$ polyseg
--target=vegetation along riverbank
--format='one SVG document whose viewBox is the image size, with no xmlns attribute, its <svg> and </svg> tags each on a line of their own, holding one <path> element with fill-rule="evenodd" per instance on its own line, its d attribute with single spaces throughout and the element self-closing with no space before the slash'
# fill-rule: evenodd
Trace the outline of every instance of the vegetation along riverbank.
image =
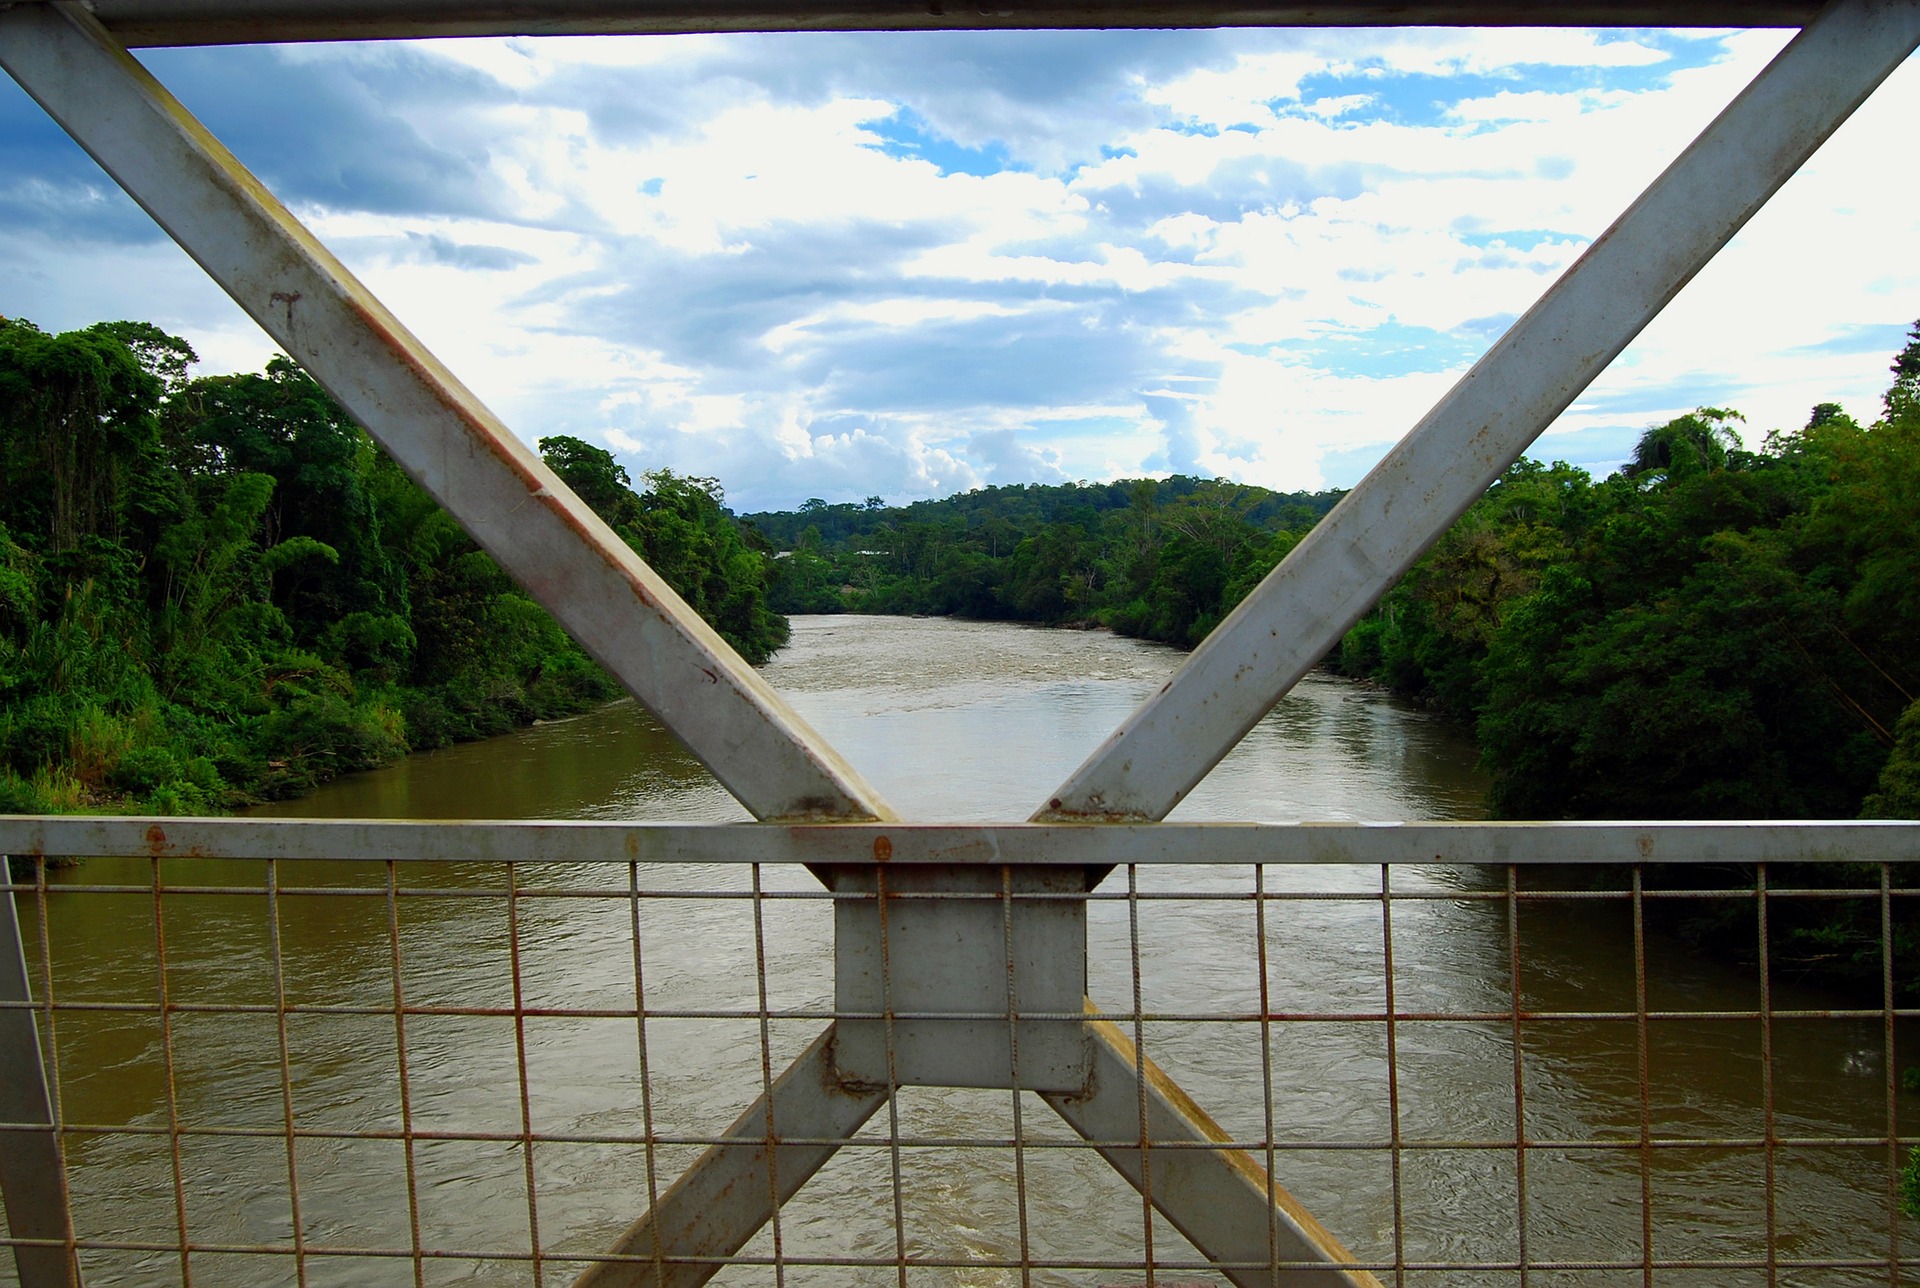
<svg viewBox="0 0 1920 1288">
<path fill-rule="evenodd" d="M 58 336 L 14 320 L 0 330 L 0 809 L 212 809 L 298 792 L 333 774 L 592 705 L 614 693 L 608 678 L 293 364 L 277 359 L 261 374 L 192 377 L 188 345 L 144 323 L 109 323 Z M 1561 463 L 1518 462 L 1347 638 L 1328 664 L 1451 713 L 1476 727 L 1500 814 L 1539 817 L 1833 817 L 1920 814 L 1920 325 L 1915 327 L 1874 425 L 1859 425 L 1830 404 L 1749 452 L 1731 431 L 1738 413 L 1708 408 L 1647 431 L 1629 465 L 1605 480 Z M 731 516 L 717 482 L 652 472 L 637 486 L 606 451 L 572 437 L 540 441 L 553 468 L 750 659 L 763 659 L 785 639 L 784 612 L 866 611 L 1093 625 L 1176 644 L 1193 645 L 1339 500 L 1338 492 L 1292 493 L 1194 478 L 997 487 L 913 505 L 805 503 L 798 511 Z"/>
<path fill-rule="evenodd" d="M 195 814 L 298 793 L 340 773 L 377 766 L 409 751 L 494 734 L 531 721 L 579 711 L 618 694 L 610 679 L 292 362 L 276 358 L 263 373 L 192 377 L 192 348 L 146 323 L 111 322 L 56 336 L 23 321 L 0 319 L 0 812 L 132 809 Z M 548 462 L 748 658 L 764 659 L 786 638 L 786 621 L 766 608 L 766 556 L 749 547 L 713 481 L 650 473 L 637 491 L 608 453 L 572 438 L 541 442 Z"/>
<path fill-rule="evenodd" d="M 297 366 L 278 358 L 261 373 L 194 377 L 190 346 L 144 323 L 105 323 L 59 336 L 0 318 L 0 812 L 211 812 L 300 793 L 338 774 L 593 706 L 616 695 L 613 682 Z M 1875 422 L 1863 426 L 1829 403 L 1749 451 L 1733 431 L 1739 414 L 1709 407 L 1648 430 L 1627 466 L 1604 480 L 1562 463 L 1516 463 L 1345 639 L 1326 664 L 1447 712 L 1476 729 L 1497 815 L 1556 818 L 1920 817 L 1920 325 L 1913 329 Z M 538 443 L 553 469 L 749 659 L 764 660 L 787 638 L 786 612 L 941 614 L 1109 629 L 1187 647 L 1197 643 L 1340 499 L 1188 477 L 1000 487 L 902 506 L 808 502 L 797 511 L 732 516 L 717 481 L 653 471 L 635 482 L 607 451 L 572 437 Z M 1865 898 L 1769 901 L 1770 968 L 1878 998 L 1884 971 L 1878 870 L 1774 868 L 1774 887 L 1857 885 Z M 1751 893 L 1652 916 L 1725 958 L 1757 961 Z M 1894 989 L 1904 1004 L 1920 995 L 1920 908 L 1894 903 Z M 1646 872 L 1647 884 L 1754 889 L 1751 870 Z M 1904 1176 L 1908 1209 L 1920 1215 L 1920 1160 Z"/>
<path fill-rule="evenodd" d="M 1495 783 L 1493 806 L 1511 818 L 1674 818 L 1914 816 L 1920 808 L 1920 422 L 1920 325 L 1895 361 L 1881 419 L 1863 427 L 1830 403 L 1815 408 L 1803 428 L 1772 432 L 1751 452 L 1732 431 L 1739 413 L 1708 407 L 1647 431 L 1626 467 L 1600 481 L 1577 467 L 1522 458 L 1346 637 L 1329 666 L 1380 683 L 1474 725 Z M 784 612 L 930 613 L 1059 624 L 1091 624 L 1187 646 L 1198 642 L 1339 498 L 1339 492 L 1276 494 L 1254 486 L 1181 478 L 998 487 L 901 507 L 809 501 L 797 511 L 744 516 L 778 551 L 771 602 Z"/>
<path fill-rule="evenodd" d="M 1326 664 L 1446 712 L 1475 728 L 1497 816 L 1553 819 L 1920 817 L 1920 352 L 1920 323 L 1895 359 L 1880 418 L 1862 426 L 1830 403 L 1815 407 L 1803 427 L 1767 433 L 1756 451 L 1741 446 L 1738 412 L 1707 407 L 1646 431 L 1627 466 L 1602 480 L 1567 464 L 1521 459 L 1345 638 Z M 1181 479 L 995 488 L 902 507 L 807 502 L 798 512 L 746 516 L 779 548 L 772 602 L 782 610 L 944 613 L 1058 624 L 1090 623 L 1176 644 L 1196 644 L 1338 499 L 1338 493 L 1280 495 L 1234 483 Z M 1776 970 L 1879 996 L 1882 964 L 1878 899 L 1772 902 L 1769 954 Z M 1679 932 L 1729 959 L 1757 959 L 1751 899 L 1690 904 L 1671 918 Z M 1879 872 L 1777 868 L 1775 886 L 1851 884 L 1877 891 Z M 1753 889 L 1753 872 L 1648 871 L 1647 882 Z M 1895 958 L 1920 961 L 1920 917 L 1896 903 Z M 1920 997 L 1920 973 L 1901 965 L 1900 993 Z"/>
</svg>

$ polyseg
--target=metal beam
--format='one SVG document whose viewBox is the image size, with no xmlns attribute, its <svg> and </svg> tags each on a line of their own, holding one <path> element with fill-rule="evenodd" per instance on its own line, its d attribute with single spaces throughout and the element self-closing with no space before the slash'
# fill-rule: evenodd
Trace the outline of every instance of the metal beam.
<svg viewBox="0 0 1920 1288">
<path fill-rule="evenodd" d="M 80 7 L 63 1 L 0 9 L 0 60 L 144 207 L 587 647 L 670 725 L 758 818 L 890 820 L 890 812 L 709 629 L 443 368 Z M 1485 475 L 1473 486 L 1469 470 L 1387 521 L 1387 505 L 1341 507 L 1347 539 L 1316 533 L 1325 549 L 1292 593 L 1307 605 L 1346 578 L 1371 601 L 1591 378 L 1577 361 L 1528 386 L 1526 368 L 1557 345 L 1619 342 L 1589 363 L 1595 374 L 1900 58 L 1867 80 L 1833 71 L 1871 44 L 1908 33 L 1883 4 L 1846 0 L 1803 36 L 1568 276 L 1592 262 L 1652 268 L 1640 318 L 1560 284 L 1494 352 L 1518 372 L 1491 366 L 1482 386 L 1515 384 L 1505 400 L 1454 396 L 1452 429 L 1412 435 L 1355 494 L 1373 497 L 1471 455 Z M 1238 1283 L 1267 1282 L 1279 1262 L 1317 1263 L 1293 1282 L 1374 1284 L 1331 1238 L 1110 1025 L 1088 1024 L 1098 1053 L 1088 1086 L 1049 1097 L 1065 1116 Z M 625 1237 L 583 1284 L 704 1283 L 888 1097 L 885 1086 L 845 1081 L 831 1027 L 728 1132 Z M 1259 664 L 1263 619 L 1228 630 L 1238 647 L 1222 650 L 1230 684 L 1190 662 L 1173 688 L 1205 721 L 1142 721 L 1135 740 L 1088 763 L 1097 770 L 1117 761 L 1122 782 L 1143 754 L 1198 735 L 1198 772 L 1142 770 L 1149 805 L 1098 788 L 1049 804 L 1068 817 L 1161 816 L 1298 676 L 1284 678 L 1257 708 L 1231 686 Z M 976 25 L 859 0 L 850 7 L 753 10 L 708 4 L 692 20 L 659 7 L 612 3 L 608 29 L 693 30 L 755 25 Z M 1306 6 L 1226 8 L 1194 5 L 1037 8 L 1004 15 L 1006 25 L 1307 20 Z M 382 21 L 414 22 L 384 0 L 366 0 L 360 18 L 332 0 L 310 0 L 267 15 L 304 39 L 427 32 L 373 30 Z M 757 829 L 750 859 L 768 862 L 780 838 L 848 856 L 812 862 L 893 862 L 894 838 L 880 829 Z M 268 39 L 266 26 L 235 27 L 237 7 L 219 3 L 180 20 L 194 39 Z M 626 829 L 617 862 L 655 856 L 692 837 L 744 839 L 737 829 L 676 833 L 657 845 Z M 1744 206 L 1712 189 L 1740 167 L 1742 147 L 1765 154 Z M 972 829 L 926 863 L 1009 862 L 978 855 L 986 829 Z M 144 827 L 133 853 L 180 853 L 182 823 Z M 1755 125 L 1790 99 L 1817 100 L 1775 134 Z M 496 20 L 535 31 L 559 9 L 535 4 Z M 1281 623 L 1300 605 L 1267 592 L 1286 564 L 1255 598 Z M 1352 21 L 1380 21 L 1381 6 L 1327 6 Z M 1747 100 L 1745 126 L 1704 147 Z M 1032 829 L 1013 836 L 1063 842 L 1074 829 Z M 1704 217 L 1712 245 L 1674 231 Z M 1224 1146 L 1153 1153 L 1155 1141 Z M 474 10 L 424 5 L 458 25 Z M 1370 535 L 1400 566 L 1371 559 Z M 1293 646 L 1334 620 L 1323 613 Z M 1662 256 L 1669 235 L 1684 251 Z"/>
<path fill-rule="evenodd" d="M 759 818 L 892 818 L 892 811 L 680 597 L 598 518 L 77 3 L 0 6 L 0 63 L 290 355 L 300 362 L 475 539 L 598 660 L 667 724 L 749 811 Z"/>
<path fill-rule="evenodd" d="M 1086 1084 L 1089 1060 L 1083 1026 L 1074 1020 L 1024 1018 L 1035 1014 L 1071 1017 L 1081 1008 L 1087 985 L 1085 873 L 1080 867 L 1028 867 L 1017 870 L 946 863 L 899 868 L 889 863 L 837 867 L 836 894 L 867 893 L 868 898 L 838 898 L 834 905 L 835 1010 L 840 1016 L 834 1063 L 842 1079 L 885 1085 L 1009 1088 L 1017 1071 L 1019 1088 L 1036 1091 L 1072 1089 Z"/>
<path fill-rule="evenodd" d="M 904 3 L 900 0 L 95 0 L 94 10 L 113 33 L 132 46 L 463 36 L 617 34 L 747 31 L 897 30 L 1426 25 L 1465 26 L 1801 26 L 1818 11 L 1818 0 L 1707 0 L 1686 4 L 1648 0 L 1584 0 L 1554 4 L 1523 0 L 1006 0 L 993 4 Z"/>
<path fill-rule="evenodd" d="M 741 1143 L 713 1146 L 659 1201 L 658 1207 L 627 1230 L 608 1255 L 622 1259 L 597 1262 L 577 1279 L 575 1288 L 691 1288 L 707 1282 L 773 1215 L 776 1202 L 782 1204 L 850 1138 L 888 1099 L 887 1087 L 842 1082 L 836 1073 L 833 1051 L 836 1030 L 831 1025 L 773 1084 L 771 1105 L 763 1094 L 724 1133 Z M 790 1139 L 835 1142 L 828 1144 L 773 1143 Z"/>
<path fill-rule="evenodd" d="M 1033 815 L 1036 820 L 1164 817 L 1549 425 L 1920 42 L 1920 4 L 1912 0 L 1836 0 L 1761 73 L 1377 466 L 1212 633 L 1159 692 L 1142 705 Z"/>
<path fill-rule="evenodd" d="M 1299 1288 L 1381 1288 L 1375 1275 L 1353 1266 L 1357 1259 L 1245 1151 L 1226 1144 L 1233 1139 L 1109 1021 L 1088 1020 L 1094 1057 L 1093 1076 L 1084 1092 L 1042 1096 L 1084 1138 L 1097 1144 L 1096 1149 L 1205 1255 L 1222 1265 L 1220 1272 L 1241 1288 L 1269 1288 L 1276 1282 Z M 1140 1140 L 1138 1147 L 1115 1147 L 1110 1141 Z M 1182 1147 L 1154 1150 L 1155 1144 Z"/>
<path fill-rule="evenodd" d="M 668 726 L 753 815 L 763 819 L 894 819 L 894 812 L 708 625 L 419 342 L 79 4 L 61 1 L 0 8 L 0 63 L 289 354 L 301 363 L 476 540 L 595 657 Z M 703 1194 L 745 1167 L 742 1150 L 715 1147 L 697 1161 L 678 1189 Z M 786 1161 L 781 1182 L 796 1188 L 835 1151 L 823 1146 Z M 764 1213 L 738 1235 L 742 1243 L 765 1218 Z"/>
<path fill-rule="evenodd" d="M 711 864 L 788 863 L 824 868 L 871 866 L 992 870 L 1001 866 L 1110 867 L 1116 865 L 1646 864 L 1905 863 L 1920 861 L 1920 821 L 1305 823 L 1281 824 L 838 824 L 804 825 L 516 821 L 466 822 L 51 816 L 0 816 L 0 852 L 49 857 L 111 856 L 334 861 Z"/>
<path fill-rule="evenodd" d="M 0 1135 L 0 1186 L 12 1238 L 40 1242 L 14 1245 L 13 1254 L 22 1288 L 80 1288 L 66 1175 L 35 1018 L 14 896 L 0 896 Z"/>
</svg>

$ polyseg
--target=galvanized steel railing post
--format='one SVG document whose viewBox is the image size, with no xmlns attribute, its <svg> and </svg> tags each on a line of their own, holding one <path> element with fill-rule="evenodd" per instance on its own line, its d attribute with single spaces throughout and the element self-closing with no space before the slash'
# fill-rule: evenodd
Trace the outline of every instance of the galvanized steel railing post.
<svg viewBox="0 0 1920 1288">
<path fill-rule="evenodd" d="M 53 1111 L 48 1075 L 38 1034 L 15 899 L 11 892 L 0 900 L 0 1001 L 0 1091 L 0 1183 L 10 1235 L 15 1241 L 13 1252 L 22 1288 L 80 1288 L 63 1153 Z M 0 865 L 12 862 L 0 853 Z"/>
</svg>

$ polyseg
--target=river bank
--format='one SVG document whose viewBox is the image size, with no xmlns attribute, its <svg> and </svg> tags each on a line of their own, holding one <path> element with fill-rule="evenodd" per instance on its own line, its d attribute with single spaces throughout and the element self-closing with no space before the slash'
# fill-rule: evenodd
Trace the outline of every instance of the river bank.
<svg viewBox="0 0 1920 1288">
<path fill-rule="evenodd" d="M 466 532 L 291 361 L 275 357 L 262 373 L 192 378 L 193 348 L 145 322 L 109 322 L 56 336 L 18 318 L 0 318 L 0 480 L 0 812 L 126 811 L 197 815 L 295 795 L 338 775 L 389 763 L 402 753 L 483 737 L 587 707 L 617 694 L 612 682 Z M 761 660 L 786 637 L 785 621 L 765 606 L 768 562 L 726 508 L 718 482 L 652 471 L 635 483 L 606 450 L 563 435 L 535 444 L 552 470 L 746 659 Z"/>
<path fill-rule="evenodd" d="M 794 617 L 791 643 L 760 669 L 767 681 L 906 816 L 929 820 L 1025 817 L 1181 662 L 1181 651 L 1112 634 L 959 619 L 838 614 Z M 520 731 L 508 739 L 435 750 L 251 812 L 274 816 L 746 818 L 710 775 L 641 708 L 624 700 L 581 716 Z M 1371 688 L 1316 671 L 1307 677 L 1173 815 L 1188 820 L 1483 817 L 1484 784 L 1473 745 L 1456 726 Z M 1327 761 L 1307 753 L 1315 745 L 1349 749 Z"/>
</svg>

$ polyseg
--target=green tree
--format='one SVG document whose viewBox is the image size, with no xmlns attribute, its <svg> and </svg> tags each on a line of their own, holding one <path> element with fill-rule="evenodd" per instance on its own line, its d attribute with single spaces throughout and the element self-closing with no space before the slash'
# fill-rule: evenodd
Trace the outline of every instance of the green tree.
<svg viewBox="0 0 1920 1288">
<path fill-rule="evenodd" d="M 1731 453 L 1739 448 L 1740 440 L 1731 423 L 1745 418 L 1733 410 L 1705 407 L 1645 432 L 1636 444 L 1634 451 L 1622 472 L 1626 477 L 1656 476 L 1675 482 L 1702 473 L 1725 468 Z"/>
<path fill-rule="evenodd" d="M 1920 320 L 1909 329 L 1908 341 L 1894 361 L 1890 369 L 1895 378 L 1884 398 L 1886 418 L 1889 422 L 1909 421 L 1920 414 Z"/>
<path fill-rule="evenodd" d="M 645 474 L 646 490 L 638 496 L 638 519 L 623 533 L 653 568 L 744 657 L 755 663 L 765 660 L 787 640 L 787 622 L 767 604 L 768 560 L 748 546 L 740 526 L 724 508 L 722 491 L 716 479 L 679 476 L 665 469 Z"/>
<path fill-rule="evenodd" d="M 186 813 L 301 791 L 334 774 L 383 763 L 412 746 L 487 733 L 605 699 L 614 687 L 300 369 L 278 358 L 261 374 L 189 379 L 192 348 L 146 323 L 114 322 L 52 337 L 21 321 L 0 321 L 0 808 L 29 811 L 133 806 Z"/>
<path fill-rule="evenodd" d="M 1865 799 L 1861 812 L 1862 817 L 1873 818 L 1920 819 L 1920 700 L 1909 705 L 1896 726 L 1894 744 L 1876 784 L 1876 790 Z"/>
<path fill-rule="evenodd" d="M 267 550 L 295 540 L 327 548 L 331 558 L 283 560 L 270 583 L 271 601 L 283 612 L 296 639 L 308 647 L 327 647 L 336 624 L 354 614 L 406 617 L 405 577 L 390 558 L 381 533 L 381 516 L 366 485 L 379 453 L 362 429 L 303 370 L 284 357 L 274 357 L 264 373 L 207 377 L 188 383 L 177 399 L 173 418 L 187 423 L 172 432 L 192 452 L 190 481 L 203 511 L 217 505 L 233 474 L 256 473 L 272 479 L 271 497 L 258 516 L 257 544 Z"/>
<path fill-rule="evenodd" d="M 124 343 L 100 329 L 50 335 L 22 320 L 0 319 L 0 517 L 19 538 L 43 542 L 50 552 L 74 551 L 89 534 L 117 541 L 128 533 L 139 482 L 152 467 L 159 440 L 156 418 L 164 385 Z"/>
<path fill-rule="evenodd" d="M 641 511 L 627 472 L 608 451 L 571 436 L 557 435 L 540 439 L 537 445 L 545 462 L 576 495 L 615 530 L 632 525 L 639 519 Z"/>
</svg>

